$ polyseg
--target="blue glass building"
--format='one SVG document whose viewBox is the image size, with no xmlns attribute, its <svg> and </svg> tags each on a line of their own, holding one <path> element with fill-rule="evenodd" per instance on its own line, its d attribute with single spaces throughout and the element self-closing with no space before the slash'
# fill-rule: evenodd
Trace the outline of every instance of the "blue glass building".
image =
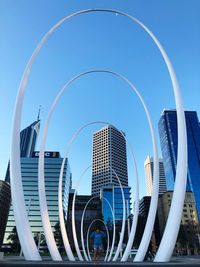
<svg viewBox="0 0 200 267">
<path fill-rule="evenodd" d="M 164 110 L 159 121 L 159 130 L 161 145 L 161 147 L 163 158 L 166 178 L 167 190 L 173 190 L 176 172 L 177 156 L 178 141 L 177 130 L 177 121 L 176 110 Z M 193 191 L 194 196 L 199 219 L 200 217 L 200 125 L 196 111 L 185 111 L 186 125 L 187 129 L 188 151 L 188 164 L 187 187 L 187 191 Z"/>
<path fill-rule="evenodd" d="M 121 189 L 119 186 L 111 186 L 113 185 L 101 188 L 102 209 L 103 220 L 107 226 L 112 226 L 113 224 L 113 219 L 111 210 L 105 198 L 107 199 L 114 212 L 115 219 L 115 223 L 121 223 L 123 216 L 123 203 Z M 130 197 L 130 187 L 126 186 L 127 187 L 123 187 L 126 205 L 126 220 L 130 214 L 130 204 L 131 206 Z"/>
<path fill-rule="evenodd" d="M 33 152 L 32 157 L 22 157 L 21 162 L 22 182 L 24 194 L 25 201 L 27 208 L 28 217 L 32 232 L 34 236 L 43 231 L 42 221 L 41 220 L 39 200 L 38 189 L 38 170 L 39 152 Z M 54 230 L 54 228 L 59 221 L 58 200 L 58 188 L 60 171 L 63 158 L 61 158 L 59 152 L 45 152 L 45 164 L 44 168 L 45 178 L 45 187 L 46 193 L 47 203 L 52 230 Z M 64 169 L 62 187 L 63 208 L 65 215 L 67 214 L 71 172 L 68 160 L 66 160 Z M 11 205 L 7 223 L 6 230 L 4 238 L 4 244 L 8 244 L 9 242 L 8 238 L 12 231 L 15 226 L 15 223 L 12 204 Z"/>
</svg>

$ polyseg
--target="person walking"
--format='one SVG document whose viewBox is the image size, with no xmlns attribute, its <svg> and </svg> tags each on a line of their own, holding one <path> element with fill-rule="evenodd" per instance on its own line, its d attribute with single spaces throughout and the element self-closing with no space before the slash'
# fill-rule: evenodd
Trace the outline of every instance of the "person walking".
<svg viewBox="0 0 200 267">
<path fill-rule="evenodd" d="M 100 231 L 101 230 L 97 227 L 95 231 L 91 233 L 90 238 L 91 239 L 93 240 L 94 257 L 94 261 L 97 261 L 100 255 L 103 251 L 103 238 L 105 238 L 105 236 L 104 232 Z"/>
</svg>

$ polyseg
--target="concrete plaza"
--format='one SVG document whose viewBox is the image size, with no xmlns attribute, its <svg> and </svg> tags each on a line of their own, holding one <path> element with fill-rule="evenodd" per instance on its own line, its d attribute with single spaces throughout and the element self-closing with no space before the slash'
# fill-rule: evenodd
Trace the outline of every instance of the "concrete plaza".
<svg viewBox="0 0 200 267">
<path fill-rule="evenodd" d="M 66 260 L 67 261 L 59 262 L 54 262 L 49 259 L 49 257 L 44 257 L 42 262 L 29 261 L 25 261 L 24 259 L 20 257 L 13 256 L 11 257 L 4 257 L 0 262 L 0 266 L 15 266 L 19 267 L 20 266 L 24 267 L 35 266 L 35 267 L 42 266 L 54 267 L 59 266 L 63 266 L 70 267 L 68 266 L 77 267 L 83 266 L 85 267 L 90 266 L 107 267 L 111 266 L 112 267 L 127 267 L 132 266 L 136 267 L 151 266 L 160 266 L 164 267 L 171 266 L 186 266 L 184 267 L 200 266 L 200 256 L 193 256 L 177 257 L 173 257 L 170 262 L 166 263 L 141 262 L 140 263 L 126 262 L 122 263 L 120 262 L 113 262 L 107 263 L 102 261 L 94 262 L 70 262 Z"/>
</svg>

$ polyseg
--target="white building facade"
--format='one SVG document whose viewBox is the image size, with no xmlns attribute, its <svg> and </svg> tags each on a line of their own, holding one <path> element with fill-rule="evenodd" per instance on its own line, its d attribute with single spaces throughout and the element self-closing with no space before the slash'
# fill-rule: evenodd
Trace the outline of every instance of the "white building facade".
<svg viewBox="0 0 200 267">
<path fill-rule="evenodd" d="M 147 157 L 144 163 L 145 174 L 146 182 L 146 186 L 147 196 L 152 196 L 153 180 L 153 168 L 154 164 L 153 157 L 147 156 Z M 166 180 L 165 176 L 163 160 L 160 157 L 159 159 L 159 194 L 162 194 L 166 192 L 167 191 L 166 186 Z"/>
<path fill-rule="evenodd" d="M 126 151 L 126 141 L 122 133 L 112 126 L 108 125 L 93 134 L 93 154 L 92 177 L 92 195 L 99 195 L 101 188 L 106 186 L 113 185 L 119 186 L 119 183 L 116 174 L 120 180 L 122 186 L 128 186 L 127 158 Z"/>
</svg>

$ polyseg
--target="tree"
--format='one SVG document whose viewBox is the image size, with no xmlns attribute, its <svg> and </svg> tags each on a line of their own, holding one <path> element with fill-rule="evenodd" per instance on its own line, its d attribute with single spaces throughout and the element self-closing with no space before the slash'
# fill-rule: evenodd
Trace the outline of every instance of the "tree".
<svg viewBox="0 0 200 267">
<path fill-rule="evenodd" d="M 62 250 L 64 245 L 63 243 L 62 234 L 61 236 L 60 222 L 57 222 L 54 227 L 55 231 L 54 232 L 54 237 L 57 245 L 60 250 Z"/>
<path fill-rule="evenodd" d="M 7 239 L 10 241 L 11 241 L 11 251 L 14 252 L 20 252 L 20 244 L 17 232 L 16 226 L 14 227 L 13 227 L 12 231 L 8 237 Z"/>
<path fill-rule="evenodd" d="M 182 253 L 184 253 L 189 254 L 187 255 L 193 254 L 200 249 L 198 237 L 198 226 L 193 224 L 190 220 L 188 223 L 180 226 L 179 233 L 177 241 L 179 245 L 181 248 Z"/>
</svg>

